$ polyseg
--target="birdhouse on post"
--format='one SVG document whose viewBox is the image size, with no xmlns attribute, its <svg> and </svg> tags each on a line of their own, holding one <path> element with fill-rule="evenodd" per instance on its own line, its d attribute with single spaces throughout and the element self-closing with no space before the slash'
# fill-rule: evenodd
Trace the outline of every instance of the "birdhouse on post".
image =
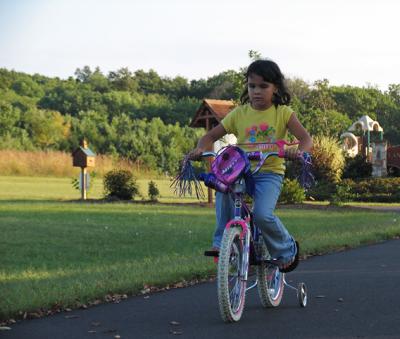
<svg viewBox="0 0 400 339">
<path fill-rule="evenodd" d="M 81 167 L 81 181 L 80 179 L 81 187 L 81 199 L 86 201 L 87 196 L 88 176 L 87 167 L 95 167 L 95 156 L 96 156 L 94 152 L 88 148 L 88 142 L 84 139 L 80 142 L 80 146 L 77 149 L 73 151 L 72 155 L 73 161 L 73 167 Z"/>
<path fill-rule="evenodd" d="M 191 122 L 189 126 L 192 127 L 199 127 L 204 128 L 208 131 L 217 126 L 222 119 L 235 107 L 234 101 L 228 100 L 204 99 L 201 105 L 197 111 Z M 208 187 L 208 203 L 211 204 L 213 203 L 212 189 Z M 209 170 L 210 170 L 212 159 L 208 158 L 209 164 Z"/>
</svg>

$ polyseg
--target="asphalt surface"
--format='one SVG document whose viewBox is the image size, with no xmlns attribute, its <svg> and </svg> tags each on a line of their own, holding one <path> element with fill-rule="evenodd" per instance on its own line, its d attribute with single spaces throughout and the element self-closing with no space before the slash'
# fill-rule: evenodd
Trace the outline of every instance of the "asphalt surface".
<svg viewBox="0 0 400 339">
<path fill-rule="evenodd" d="M 152 294 L 148 296 L 133 297 L 116 304 L 104 304 L 85 310 L 79 310 L 39 319 L 23 321 L 13 325 L 10 331 L 0 331 L 0 339 L 12 339 L 115 338 L 199 338 L 204 339 L 247 338 L 400 338 L 400 240 L 392 240 L 383 243 L 312 258 L 301 262 L 297 270 L 287 275 L 287 280 L 296 283 L 304 280 L 308 288 L 308 306 L 304 308 L 299 307 L 295 292 L 286 288 L 281 306 L 274 309 L 266 309 L 261 306 L 256 289 L 250 290 L 247 295 L 245 310 L 240 322 L 233 324 L 226 324 L 221 321 L 218 309 L 215 282 L 201 284 L 196 286 Z"/>
</svg>

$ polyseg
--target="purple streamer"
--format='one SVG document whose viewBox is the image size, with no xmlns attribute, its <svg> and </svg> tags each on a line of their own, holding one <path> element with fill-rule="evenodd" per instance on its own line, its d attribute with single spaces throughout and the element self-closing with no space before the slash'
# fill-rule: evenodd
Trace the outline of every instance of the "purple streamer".
<svg viewBox="0 0 400 339">
<path fill-rule="evenodd" d="M 174 188 L 174 193 L 180 197 L 188 195 L 192 196 L 194 192 L 198 200 L 204 200 L 205 198 L 204 192 L 201 184 L 196 175 L 191 161 L 190 161 L 188 156 L 186 156 L 182 162 L 178 175 L 174 179 L 170 186 Z"/>
<path fill-rule="evenodd" d="M 305 152 L 303 153 L 302 162 L 302 167 L 300 177 L 299 175 L 298 180 L 301 186 L 306 190 L 310 189 L 315 183 L 315 178 L 313 174 L 312 173 L 312 163 L 311 156 L 309 153 Z"/>
</svg>

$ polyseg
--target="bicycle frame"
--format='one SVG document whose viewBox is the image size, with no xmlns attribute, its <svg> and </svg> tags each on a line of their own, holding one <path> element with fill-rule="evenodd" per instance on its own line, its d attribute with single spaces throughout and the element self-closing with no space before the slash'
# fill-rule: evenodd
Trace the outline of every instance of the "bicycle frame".
<svg viewBox="0 0 400 339">
<path fill-rule="evenodd" d="M 252 242 L 258 242 L 261 235 L 261 232 L 254 223 L 252 219 L 252 214 L 250 209 L 245 202 L 243 198 L 246 188 L 244 179 L 241 177 L 232 184 L 231 190 L 234 197 L 234 217 L 227 224 L 225 228 L 228 229 L 234 225 L 239 225 L 241 228 L 241 239 L 243 243 L 244 255 L 242 262 L 242 272 L 244 272 L 243 280 L 248 281 L 248 270 L 249 266 L 251 245 L 253 245 L 255 263 L 259 263 L 261 260 Z M 277 152 L 264 153 L 262 159 L 262 164 L 269 156 L 281 156 L 281 153 Z M 256 174 L 261 166 L 258 166 L 251 174 Z M 249 157 L 251 160 L 251 155 Z"/>
<path fill-rule="evenodd" d="M 254 150 L 245 153 L 248 159 L 258 161 L 254 170 L 250 170 L 247 164 L 235 180 L 231 173 L 235 173 L 234 164 L 240 160 L 234 150 L 221 155 L 220 163 L 217 163 L 216 171 L 212 173 L 214 180 L 199 176 L 208 186 L 231 195 L 234 201 L 234 216 L 226 225 L 219 253 L 217 281 L 218 285 L 218 300 L 222 319 L 227 322 L 239 321 L 243 311 L 246 293 L 250 289 L 257 286 L 262 305 L 266 307 L 276 307 L 280 305 L 285 285 L 296 291 L 301 306 L 305 307 L 307 300 L 307 293 L 305 284 L 301 283 L 297 289 L 286 282 L 284 273 L 279 270 L 281 263 L 277 260 L 270 257 L 261 231 L 254 222 L 252 218 L 252 212 L 244 200 L 246 189 L 245 177 L 247 179 L 258 172 L 269 157 L 273 156 L 285 158 L 284 146 L 296 144 L 279 141 L 273 144 L 278 146 L 279 152 L 264 152 L 271 148 L 270 144 L 237 144 L 250 146 Z M 256 282 L 247 288 L 250 264 L 256 264 Z M 206 152 L 201 156 L 217 156 L 216 152 Z M 228 156 L 233 154 L 233 161 L 224 163 L 229 157 Z M 228 177 L 224 177 L 224 173 L 228 173 Z M 307 154 L 305 152 L 303 160 Z M 239 166 L 243 166 L 243 161 Z"/>
<path fill-rule="evenodd" d="M 192 165 L 190 152 L 184 159 L 180 171 L 171 185 L 180 196 L 195 192 L 197 197 L 205 197 L 199 181 L 204 181 L 205 185 L 223 193 L 231 194 L 234 201 L 234 217 L 226 225 L 219 250 L 205 251 L 204 255 L 214 257 L 214 261 L 218 261 L 217 280 L 218 302 L 222 319 L 227 322 L 239 321 L 241 317 L 244 307 L 246 291 L 251 288 L 257 286 L 258 291 L 261 302 L 264 307 L 278 307 L 281 302 L 285 285 L 289 286 L 284 279 L 285 271 L 291 270 L 279 268 L 284 264 L 271 257 L 268 251 L 266 242 L 261 232 L 252 220 L 252 214 L 243 197 L 246 192 L 246 181 L 249 195 L 253 194 L 255 184 L 252 176 L 260 170 L 266 160 L 272 156 L 285 157 L 284 146 L 294 145 L 299 143 L 289 143 L 283 140 L 272 143 L 237 144 L 237 146 L 245 146 L 249 151 L 236 149 L 227 145 L 227 149 L 218 154 L 214 152 L 206 152 L 201 154 L 202 157 L 212 156 L 217 158 L 212 164 L 210 173 L 196 174 Z M 308 153 L 297 154 L 303 159 L 303 168 L 301 180 L 305 187 L 310 187 L 314 179 L 311 173 L 311 159 Z M 307 291 L 304 283 L 300 283 L 296 289 L 300 305 L 305 308 L 307 301 Z M 249 269 L 250 264 L 256 264 L 256 281 L 253 286 L 247 288 Z M 259 160 L 254 170 L 251 170 L 251 164 L 250 160 Z M 273 145 L 278 146 L 279 152 L 271 152 Z M 295 266 L 298 262 L 298 252 L 297 250 Z"/>
<path fill-rule="evenodd" d="M 306 307 L 306 287 L 302 282 L 297 289 L 287 283 L 285 279 L 285 274 L 279 270 L 280 262 L 270 257 L 260 230 L 254 222 L 252 216 L 252 212 L 244 200 L 246 189 L 245 179 L 249 178 L 248 167 L 233 183 L 229 184 L 229 180 L 223 181 L 223 177 L 218 178 L 225 186 L 217 186 L 217 181 L 213 181 L 216 188 L 231 195 L 234 201 L 234 216 L 226 225 L 219 255 L 218 268 L 218 296 L 220 313 L 224 321 L 229 322 L 238 321 L 241 317 L 244 306 L 246 292 L 257 285 L 261 301 L 264 307 L 276 307 L 280 305 L 285 285 L 297 291 L 299 301 L 301 306 Z M 256 167 L 251 171 L 251 175 L 256 174 L 269 157 L 274 156 L 283 158 L 285 154 L 282 146 L 291 144 L 282 141 L 278 144 L 279 152 L 262 152 L 263 144 L 256 146 L 256 151 L 245 152 L 249 160 L 258 160 Z M 257 278 L 253 286 L 247 287 L 250 264 L 257 264 L 256 271 Z M 218 156 L 213 152 L 205 152 L 202 156 Z M 231 169 L 233 165 L 228 164 L 225 168 Z M 210 181 L 203 180 L 209 185 Z"/>
</svg>

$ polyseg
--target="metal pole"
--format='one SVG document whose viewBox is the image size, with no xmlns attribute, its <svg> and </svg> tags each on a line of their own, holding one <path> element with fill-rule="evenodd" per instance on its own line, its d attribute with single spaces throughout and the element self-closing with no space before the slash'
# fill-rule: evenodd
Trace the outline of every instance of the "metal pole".
<svg viewBox="0 0 400 339">
<path fill-rule="evenodd" d="M 82 187 L 81 188 L 81 198 L 82 200 L 86 200 L 87 196 L 86 191 L 87 182 L 86 184 L 86 175 L 87 171 L 85 167 L 81 167 L 81 183 Z"/>
</svg>

